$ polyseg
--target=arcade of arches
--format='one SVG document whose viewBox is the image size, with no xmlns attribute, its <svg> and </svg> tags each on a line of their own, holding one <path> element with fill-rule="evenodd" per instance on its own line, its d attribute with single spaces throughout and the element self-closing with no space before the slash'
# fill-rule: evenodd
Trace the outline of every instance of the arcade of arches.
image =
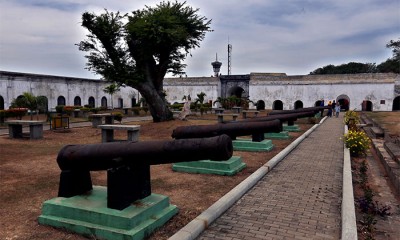
<svg viewBox="0 0 400 240">
<path fill-rule="evenodd" d="M 336 101 L 341 105 L 343 110 L 347 111 L 350 107 L 350 98 L 346 95 L 341 95 L 337 97 Z M 372 102 L 368 100 L 364 100 L 361 107 L 361 111 L 373 111 L 373 106 Z M 400 111 L 400 96 L 397 96 L 393 101 L 393 106 L 392 111 Z M 283 102 L 280 100 L 275 100 L 273 103 L 273 110 L 283 110 Z M 265 110 L 265 102 L 262 100 L 258 100 L 256 104 L 257 110 Z M 232 91 L 233 95 L 239 97 L 245 91 L 239 87 Z M 65 105 L 66 101 L 64 96 L 59 96 L 57 99 L 57 105 Z M 82 106 L 81 98 L 77 95 L 74 99 L 74 106 Z M 303 103 L 301 100 L 297 100 L 294 104 L 294 109 L 303 108 Z M 44 105 L 38 110 L 44 111 L 48 108 L 47 104 L 49 100 L 44 96 L 39 96 L 45 98 Z M 106 97 L 101 97 L 101 107 L 108 107 L 107 102 L 108 102 Z M 4 110 L 4 98 L 0 95 L 0 110 Z M 92 96 L 88 100 L 89 106 L 95 106 L 95 100 Z M 123 99 L 119 98 L 118 101 L 118 106 L 120 109 L 123 105 Z M 131 102 L 132 106 L 136 105 L 136 99 L 132 97 Z M 321 106 L 321 100 L 317 100 L 315 103 L 315 106 Z M 23 97 L 22 96 L 17 97 Z"/>
</svg>

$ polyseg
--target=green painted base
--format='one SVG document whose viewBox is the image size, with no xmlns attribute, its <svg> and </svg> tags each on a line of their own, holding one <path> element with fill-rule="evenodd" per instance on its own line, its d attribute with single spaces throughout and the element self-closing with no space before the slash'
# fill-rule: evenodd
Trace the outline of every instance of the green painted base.
<svg viewBox="0 0 400 240">
<path fill-rule="evenodd" d="M 291 137 L 288 132 L 289 131 L 281 131 L 283 132 L 275 133 L 265 133 L 264 136 L 265 138 L 270 139 L 289 139 Z"/>
<path fill-rule="evenodd" d="M 113 209 L 107 208 L 107 187 L 95 186 L 89 195 L 76 196 L 69 198 L 58 197 L 44 202 L 42 208 L 42 215 L 39 216 L 38 220 L 40 224 L 53 226 L 59 228 L 64 228 L 70 231 L 89 236 L 95 236 L 101 239 L 127 239 L 131 240 L 142 239 L 151 234 L 157 228 L 161 226 L 165 223 L 178 212 L 177 206 L 169 204 L 169 198 L 165 196 L 157 194 L 153 194 L 143 199 L 136 201 L 130 206 L 121 211 Z"/>
<path fill-rule="evenodd" d="M 196 173 L 207 174 L 226 175 L 230 176 L 234 175 L 242 170 L 246 167 L 246 164 L 242 162 L 241 156 L 232 156 L 231 158 L 225 161 L 215 161 L 207 160 L 188 162 L 182 162 L 173 164 L 172 167 L 173 170 L 179 172 L 183 172 Z"/>
<path fill-rule="evenodd" d="M 248 151 L 253 152 L 266 151 L 270 151 L 273 149 L 274 145 L 273 145 L 271 140 L 264 140 L 260 142 L 254 142 L 250 140 L 252 139 L 238 139 L 233 141 L 233 149 L 239 151 Z"/>
<path fill-rule="evenodd" d="M 301 131 L 298 125 L 294 124 L 296 125 L 289 126 L 287 125 L 283 125 L 283 131 L 294 132 L 299 132 Z"/>
</svg>

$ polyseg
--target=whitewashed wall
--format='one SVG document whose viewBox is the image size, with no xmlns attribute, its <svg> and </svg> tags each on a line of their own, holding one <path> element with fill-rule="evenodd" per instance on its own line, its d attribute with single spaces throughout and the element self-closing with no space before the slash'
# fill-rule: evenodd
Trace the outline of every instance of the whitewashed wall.
<svg viewBox="0 0 400 240">
<path fill-rule="evenodd" d="M 197 98 L 197 94 L 203 92 L 206 94 L 204 102 L 215 101 L 220 94 L 220 83 L 219 78 L 215 77 L 200 77 L 190 78 L 168 78 L 164 79 L 164 89 L 167 95 L 166 97 L 167 101 L 171 103 L 178 102 L 183 102 L 182 97 L 190 95 L 193 102 Z"/>
<path fill-rule="evenodd" d="M 59 96 L 63 96 L 66 101 L 66 105 L 74 105 L 74 98 L 78 95 L 81 99 L 81 105 L 85 105 L 88 104 L 89 97 L 94 97 L 96 107 L 101 106 L 101 97 L 107 97 L 107 106 L 111 107 L 111 98 L 109 94 L 104 93 L 103 89 L 110 84 L 105 81 L 93 79 L 87 79 L 33 74 L 16 73 L 0 71 L 0 94 L 4 99 L 4 105 L 5 109 L 8 109 L 13 99 L 14 99 L 21 95 L 25 92 L 29 92 L 36 96 L 46 96 L 48 99 L 48 105 L 49 109 L 54 108 L 57 104 L 57 100 Z M 139 99 L 137 90 L 129 87 L 125 87 L 115 94 L 113 96 L 113 103 L 114 107 L 118 107 L 118 99 L 123 98 L 123 107 L 131 107 L 131 98 L 134 97 L 138 100 Z"/>
<path fill-rule="evenodd" d="M 364 100 L 368 100 L 372 102 L 374 111 L 391 111 L 394 98 L 398 95 L 395 92 L 395 82 L 399 80 L 399 75 L 393 74 L 364 74 L 342 75 L 317 75 L 295 76 L 272 76 L 265 74 L 251 74 L 251 77 L 249 90 L 250 100 L 254 101 L 263 100 L 267 109 L 271 109 L 275 100 L 282 100 L 284 109 L 293 109 L 295 101 L 299 100 L 303 102 L 303 107 L 312 107 L 317 100 L 323 99 L 327 102 L 329 100 L 335 100 L 342 95 L 346 95 L 350 100 L 350 109 L 356 109 L 361 110 L 361 104 Z M 381 104 L 381 100 L 384 100 L 385 104 Z"/>
<path fill-rule="evenodd" d="M 284 109 L 293 109 L 295 101 L 299 100 L 303 102 L 303 107 L 309 107 L 314 106 L 315 102 L 320 99 L 331 100 L 336 99 L 341 95 L 346 95 L 350 100 L 350 109 L 361 109 L 361 104 L 365 99 L 372 102 L 374 111 L 391 111 L 394 98 L 400 95 L 400 74 L 362 74 L 340 75 L 316 75 L 290 76 L 262 73 L 250 73 L 249 91 L 250 101 L 264 100 L 266 109 L 271 109 L 275 100 L 282 100 Z M 101 97 L 107 97 L 107 105 L 111 107 L 111 99 L 109 94 L 105 94 L 103 90 L 109 83 L 102 80 L 75 78 L 34 74 L 16 73 L 0 71 L 0 94 L 4 99 L 4 105 L 7 110 L 12 100 L 26 92 L 30 92 L 36 96 L 47 96 L 49 103 L 49 108 L 54 108 L 57 104 L 57 99 L 60 95 L 65 97 L 67 105 L 74 105 L 74 96 L 80 96 L 82 105 L 88 104 L 89 97 L 93 96 L 95 100 L 95 106 L 101 106 Z M 164 89 L 167 94 L 166 98 L 170 103 L 181 102 L 184 95 L 190 95 L 193 101 L 197 98 L 197 94 L 205 92 L 205 102 L 217 100 L 221 93 L 221 84 L 218 77 L 186 77 L 184 78 L 165 78 L 164 83 Z M 140 98 L 139 92 L 131 87 L 127 87 L 113 95 L 113 107 L 119 107 L 118 102 L 119 97 L 123 100 L 123 107 L 131 107 L 131 100 L 134 96 L 137 102 Z M 383 105 L 381 100 L 385 100 Z"/>
</svg>

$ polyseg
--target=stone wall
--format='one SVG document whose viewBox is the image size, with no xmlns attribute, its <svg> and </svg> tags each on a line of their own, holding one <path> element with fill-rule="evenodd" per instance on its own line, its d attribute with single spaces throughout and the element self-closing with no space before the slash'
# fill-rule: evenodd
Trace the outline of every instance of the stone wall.
<svg viewBox="0 0 400 240">
<path fill-rule="evenodd" d="M 266 74 L 252 73 L 250 83 L 250 99 L 254 101 L 263 100 L 267 109 L 271 109 L 275 100 L 281 100 L 285 109 L 294 109 L 294 102 L 298 100 L 303 102 L 303 107 L 309 107 L 314 106 L 316 101 L 321 99 L 328 100 L 337 100 L 342 96 L 347 96 L 350 101 L 350 109 L 356 109 L 361 110 L 361 105 L 364 100 L 371 101 L 374 111 L 391 111 L 394 98 L 396 97 L 395 90 L 396 87 L 395 82 L 399 80 L 400 76 L 396 74 L 358 74 L 336 75 L 316 75 L 294 76 L 273 76 Z"/>
<path fill-rule="evenodd" d="M 104 96 L 107 100 L 107 105 L 111 107 L 111 98 L 109 94 L 104 93 L 103 89 L 110 84 L 105 81 L 98 79 L 90 79 L 55 76 L 36 74 L 19 73 L 0 71 L 0 95 L 4 100 L 4 107 L 5 109 L 9 108 L 11 101 L 21 95 L 25 92 L 29 92 L 36 96 L 46 96 L 48 100 L 48 105 L 49 109 L 57 107 L 57 100 L 60 96 L 64 97 L 66 101 L 66 105 L 74 105 L 74 98 L 77 96 L 81 98 L 81 106 L 88 104 L 89 97 L 93 97 L 95 100 L 95 107 L 101 106 L 101 100 Z M 114 107 L 118 107 L 119 99 L 122 99 L 123 105 L 122 107 L 131 107 L 131 99 L 134 98 L 138 99 L 138 91 L 129 87 L 125 87 L 113 95 L 113 103 Z"/>
<path fill-rule="evenodd" d="M 359 74 L 337 75 L 314 75 L 288 76 L 284 74 L 252 73 L 242 81 L 247 81 L 245 85 L 237 79 L 230 84 L 222 86 L 220 77 L 195 77 L 167 78 L 163 81 L 167 99 L 170 103 L 182 102 L 183 96 L 190 95 L 193 101 L 197 98 L 197 94 L 205 92 L 205 102 L 214 101 L 221 96 L 222 92 L 229 93 L 229 89 L 221 88 L 245 87 L 246 96 L 255 103 L 259 100 L 264 101 L 266 109 L 272 109 L 275 100 L 282 101 L 284 109 L 293 109 L 295 101 L 301 101 L 304 107 L 312 107 L 319 99 L 330 100 L 344 98 L 350 101 L 350 109 L 360 109 L 363 101 L 371 101 L 373 111 L 391 111 L 395 97 L 400 96 L 400 74 Z M 0 96 L 4 101 L 4 107 L 7 109 L 12 101 L 24 92 L 30 92 L 36 96 L 47 96 L 49 108 L 54 108 L 57 104 L 57 98 L 62 95 L 66 101 L 66 105 L 74 105 L 74 98 L 78 95 L 81 99 L 81 105 L 88 104 L 89 96 L 94 98 L 96 107 L 101 106 L 101 100 L 104 96 L 107 100 L 107 105 L 111 107 L 111 97 L 102 90 L 110 83 L 99 79 L 89 79 L 33 74 L 0 71 Z M 137 102 L 140 98 L 138 91 L 127 86 L 113 96 L 113 107 L 119 107 L 120 98 L 123 103 L 123 107 L 132 107 L 131 101 L 134 97 Z"/>
<path fill-rule="evenodd" d="M 204 102 L 215 101 L 220 94 L 220 82 L 218 77 L 186 77 L 182 78 L 164 78 L 164 89 L 167 95 L 166 98 L 170 103 L 179 102 L 183 102 L 182 97 L 190 95 L 193 102 L 197 98 L 197 94 L 203 92 L 206 94 Z"/>
</svg>

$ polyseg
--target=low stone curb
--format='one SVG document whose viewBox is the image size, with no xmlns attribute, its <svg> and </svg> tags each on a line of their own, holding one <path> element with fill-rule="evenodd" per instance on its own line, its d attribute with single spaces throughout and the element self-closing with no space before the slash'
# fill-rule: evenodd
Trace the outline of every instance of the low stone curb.
<svg viewBox="0 0 400 240">
<path fill-rule="evenodd" d="M 357 231 L 355 211 L 354 200 L 352 179 L 351 166 L 350 150 L 344 146 L 344 151 L 343 174 L 342 198 L 342 207 L 341 211 L 342 217 L 342 235 L 341 240 L 350 240 L 357 239 Z M 347 124 L 345 127 L 345 134 L 347 134 L 348 130 Z"/>
<path fill-rule="evenodd" d="M 294 141 L 292 143 L 252 174 L 221 198 L 180 230 L 168 239 L 171 240 L 192 240 L 196 238 L 213 222 L 236 202 L 249 190 L 263 177 L 295 148 L 319 126 L 325 121 L 327 117 L 325 117 L 317 124 L 316 124 Z"/>
</svg>

